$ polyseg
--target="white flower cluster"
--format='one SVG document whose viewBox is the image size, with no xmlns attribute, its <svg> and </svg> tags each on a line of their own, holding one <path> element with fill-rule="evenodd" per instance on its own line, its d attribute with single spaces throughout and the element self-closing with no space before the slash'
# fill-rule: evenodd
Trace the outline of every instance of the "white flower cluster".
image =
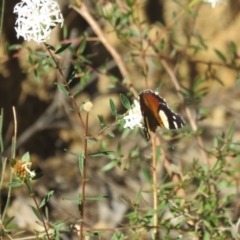
<svg viewBox="0 0 240 240">
<path fill-rule="evenodd" d="M 207 2 L 211 4 L 212 6 L 213 9 L 217 4 L 221 4 L 225 1 L 223 0 L 204 0 L 204 2 Z"/>
<path fill-rule="evenodd" d="M 125 120 L 124 128 L 129 128 L 133 129 L 134 127 L 138 127 L 143 128 L 143 124 L 142 122 L 143 120 L 141 111 L 139 102 L 136 100 L 134 100 L 133 108 L 132 108 L 129 110 L 127 115 L 122 118 Z"/>
<path fill-rule="evenodd" d="M 18 14 L 18 17 L 16 21 L 16 25 L 15 29 L 17 33 L 17 37 L 22 36 L 26 40 L 33 40 L 38 43 L 45 42 L 49 37 L 51 31 L 56 25 L 60 23 L 62 27 L 64 21 L 58 3 L 54 1 L 50 0 L 23 0 L 15 6 L 14 9 L 14 13 Z"/>
</svg>

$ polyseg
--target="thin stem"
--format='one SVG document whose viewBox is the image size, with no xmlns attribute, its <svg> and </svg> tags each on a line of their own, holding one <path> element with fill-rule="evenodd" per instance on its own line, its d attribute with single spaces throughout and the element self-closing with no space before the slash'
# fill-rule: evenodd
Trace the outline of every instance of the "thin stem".
<svg viewBox="0 0 240 240">
<path fill-rule="evenodd" d="M 89 12 L 86 5 L 85 5 L 83 1 L 82 0 L 80 4 L 79 2 L 79 7 L 76 7 L 72 5 L 69 6 L 72 8 L 77 12 L 86 20 L 93 30 L 94 32 L 98 37 L 101 42 L 105 47 L 111 55 L 115 61 L 124 79 L 127 80 L 125 85 L 133 94 L 136 97 L 139 95 L 133 87 L 131 82 L 129 78 L 129 73 L 123 61 L 122 57 L 116 50 L 108 41 L 103 32 Z"/>
<path fill-rule="evenodd" d="M 153 229 L 154 235 L 154 240 L 157 240 L 159 236 L 158 227 L 158 214 L 157 210 L 158 206 L 158 191 L 157 174 L 157 167 L 156 150 L 156 134 L 153 132 L 151 132 L 152 150 L 152 170 L 153 188 L 153 207 L 154 211 L 153 220 L 153 224 L 155 228 Z"/>
<path fill-rule="evenodd" d="M 1 42 L 2 44 L 2 36 L 3 30 L 2 32 L 3 28 L 4 17 L 5 5 L 5 0 L 2 1 L 2 5 L 1 10 L 2 8 L 1 12 L 0 27 L 0 43 L 2 46 Z"/>
<path fill-rule="evenodd" d="M 178 96 L 179 98 L 182 102 L 183 104 L 184 100 L 183 97 L 180 92 L 181 89 L 177 78 L 173 71 L 165 60 L 162 59 L 160 60 L 163 66 L 169 75 L 177 91 Z M 206 165 L 209 168 L 210 165 L 209 162 L 207 155 L 204 149 L 204 145 L 202 139 L 199 135 L 196 136 L 198 144 L 199 145 L 202 157 Z M 189 107 L 185 106 L 185 110 L 191 126 L 193 130 L 193 131 L 197 132 L 198 128 L 197 123 L 192 115 L 191 111 Z"/>
<path fill-rule="evenodd" d="M 83 238 L 83 231 L 84 215 L 85 197 L 86 180 L 86 162 L 88 154 L 88 150 L 87 146 L 88 140 L 87 135 L 88 137 L 88 124 L 89 112 L 87 112 L 86 115 L 86 124 L 84 138 L 84 156 L 82 180 L 82 190 L 81 199 L 82 199 L 81 203 L 80 216 L 81 221 L 80 222 L 80 230 L 79 239 L 82 240 Z"/>
<path fill-rule="evenodd" d="M 72 102 L 80 120 L 80 122 L 82 126 L 83 129 L 85 129 L 84 123 L 78 106 L 75 100 L 71 89 L 61 69 L 57 63 L 57 62 L 54 57 L 52 53 L 48 48 L 45 44 L 46 48 L 51 56 L 56 65 L 56 67 L 61 75 L 63 79 L 63 81 L 69 93 L 69 95 L 72 100 Z"/>
<path fill-rule="evenodd" d="M 14 159 L 15 157 L 16 142 L 17 136 L 17 120 L 15 107 L 13 105 L 12 110 L 13 110 L 14 124 L 14 135 L 12 141 L 12 153 L 11 158 Z M 10 203 L 11 193 L 12 188 L 10 187 L 9 187 L 7 199 L 4 209 L 2 217 L 2 222 L 4 222 L 4 217 L 5 219 L 6 212 Z M 9 181 L 11 184 L 12 180 L 12 170 L 10 173 L 10 177 Z"/>
<path fill-rule="evenodd" d="M 29 182 L 25 182 L 26 185 L 29 191 L 30 195 L 32 198 L 34 202 L 36 207 L 37 207 L 38 212 L 41 218 L 42 223 L 44 227 L 44 229 L 46 233 L 46 235 L 49 240 L 51 239 L 47 230 L 47 227 L 45 222 L 40 208 L 35 197 L 35 195 L 31 188 L 29 184 Z"/>
</svg>

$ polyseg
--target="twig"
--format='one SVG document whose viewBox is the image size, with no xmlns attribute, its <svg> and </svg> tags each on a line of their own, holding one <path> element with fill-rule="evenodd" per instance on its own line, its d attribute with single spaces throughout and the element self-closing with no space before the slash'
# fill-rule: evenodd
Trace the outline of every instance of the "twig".
<svg viewBox="0 0 240 240">
<path fill-rule="evenodd" d="M 52 60 L 54 61 L 59 72 L 62 77 L 64 83 L 66 88 L 67 88 L 69 95 L 71 99 L 76 112 L 77 112 L 78 118 L 79 116 L 80 123 L 83 129 L 85 129 L 84 123 L 81 115 L 80 110 L 77 104 L 71 89 L 64 75 L 62 70 L 59 66 L 55 58 L 50 50 L 47 46 L 48 45 L 44 45 L 46 46 L 46 48 L 51 56 Z"/>
<path fill-rule="evenodd" d="M 80 220 L 81 220 L 79 224 L 80 224 L 80 230 L 79 239 L 82 240 L 83 238 L 83 231 L 84 215 L 85 199 L 85 195 L 86 179 L 87 181 L 86 174 L 86 162 L 88 154 L 88 144 L 87 146 L 88 140 L 87 138 L 88 134 L 88 124 L 89 112 L 86 112 L 86 121 L 84 137 L 84 151 L 83 166 L 82 183 L 81 205 L 80 214 Z"/>
<path fill-rule="evenodd" d="M 165 60 L 162 59 L 160 60 L 163 66 L 169 75 L 177 91 L 178 96 L 182 103 L 184 103 L 184 99 L 182 95 L 180 93 L 180 86 L 177 79 L 173 71 Z M 196 136 L 198 144 L 200 148 L 200 151 L 206 165 L 207 166 L 209 167 L 209 163 L 207 155 L 204 149 L 204 145 L 202 139 L 199 135 Z M 198 128 L 197 124 L 192 115 L 191 111 L 189 107 L 185 106 L 185 108 L 186 114 L 189 120 L 189 122 L 193 130 L 193 131 L 197 132 Z"/>
<path fill-rule="evenodd" d="M 153 207 L 154 211 L 153 218 L 153 225 L 156 227 L 153 229 L 154 235 L 154 240 L 156 240 L 159 238 L 158 225 L 158 214 L 157 210 L 158 206 L 158 191 L 157 174 L 157 167 L 156 150 L 156 133 L 155 133 L 151 131 L 152 150 L 152 169 L 153 187 Z"/>
<path fill-rule="evenodd" d="M 92 28 L 94 32 L 98 37 L 101 42 L 106 48 L 109 52 L 115 61 L 124 79 L 127 79 L 126 83 L 126 87 L 132 92 L 135 97 L 139 96 L 138 95 L 137 91 L 133 88 L 132 84 L 129 78 L 129 74 L 127 70 L 123 61 L 122 60 L 122 56 L 113 48 L 104 35 L 104 33 L 103 32 L 89 12 L 86 5 L 82 2 L 81 1 L 81 5 L 78 7 L 71 5 L 70 4 L 70 8 L 72 8 L 82 16 L 88 23 Z"/>
<path fill-rule="evenodd" d="M 30 195 L 32 198 L 34 202 L 40 216 L 44 229 L 45 232 L 48 240 L 50 240 L 51 239 L 47 229 L 46 223 L 43 216 L 42 212 L 37 201 L 35 197 L 35 193 L 33 192 L 31 187 L 28 182 L 25 182 L 26 185 L 29 191 Z"/>
<path fill-rule="evenodd" d="M 14 124 L 14 134 L 12 142 L 12 153 L 11 158 L 15 158 L 16 141 L 17 135 L 17 120 L 15 107 L 13 105 L 12 110 L 13 110 Z M 11 193 L 12 187 L 9 187 L 7 199 L 4 209 L 2 216 L 2 220 L 4 223 L 4 219 L 6 214 L 6 210 L 7 210 L 10 203 Z M 12 170 L 10 173 L 10 177 L 9 181 L 11 184 L 12 180 Z"/>
</svg>

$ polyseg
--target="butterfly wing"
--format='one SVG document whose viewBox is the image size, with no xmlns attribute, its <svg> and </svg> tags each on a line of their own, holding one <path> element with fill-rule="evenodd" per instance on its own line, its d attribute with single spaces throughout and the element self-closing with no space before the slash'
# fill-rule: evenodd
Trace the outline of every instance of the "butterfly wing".
<svg viewBox="0 0 240 240">
<path fill-rule="evenodd" d="M 165 100 L 162 98 L 156 93 L 150 90 L 146 90 L 142 92 L 141 92 L 139 96 L 140 100 L 140 105 L 142 114 L 144 121 L 144 129 L 145 135 L 148 140 L 150 139 L 150 134 L 149 132 L 150 130 L 154 132 L 156 131 L 157 126 L 164 127 L 168 129 L 177 129 L 183 127 L 185 124 L 185 122 L 181 116 L 173 112 L 168 106 Z"/>
</svg>

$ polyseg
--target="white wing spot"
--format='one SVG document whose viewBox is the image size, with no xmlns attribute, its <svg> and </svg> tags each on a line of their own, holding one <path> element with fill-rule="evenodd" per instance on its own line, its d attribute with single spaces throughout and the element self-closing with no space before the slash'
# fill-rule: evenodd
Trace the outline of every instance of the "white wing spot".
<svg viewBox="0 0 240 240">
<path fill-rule="evenodd" d="M 165 111 L 160 110 L 159 113 L 159 115 L 162 121 L 165 128 L 169 129 L 169 125 L 168 118 L 164 112 Z"/>
<path fill-rule="evenodd" d="M 173 121 L 173 123 L 176 129 L 178 129 L 178 125 L 177 125 L 176 121 Z"/>
<path fill-rule="evenodd" d="M 176 121 L 176 116 L 174 115 L 173 114 L 173 119 L 175 119 Z"/>
</svg>

